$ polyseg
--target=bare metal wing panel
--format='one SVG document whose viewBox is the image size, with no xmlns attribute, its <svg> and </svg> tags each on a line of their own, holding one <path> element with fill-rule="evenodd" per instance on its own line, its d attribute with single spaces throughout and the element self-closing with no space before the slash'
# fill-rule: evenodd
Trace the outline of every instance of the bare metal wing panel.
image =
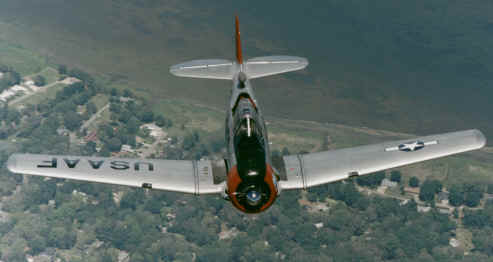
<svg viewBox="0 0 493 262">
<path fill-rule="evenodd" d="M 223 184 L 214 184 L 212 171 L 213 167 L 211 161 L 162 160 L 107 158 L 91 157 L 24 154 L 12 154 L 8 160 L 7 165 L 8 170 L 14 173 L 61 178 L 129 186 L 150 188 L 195 194 L 201 194 L 218 193 L 223 191 Z"/>
<path fill-rule="evenodd" d="M 236 66 L 231 61 L 222 59 L 208 59 L 206 60 L 196 60 L 190 61 L 175 65 L 170 68 L 170 72 L 174 75 L 184 77 L 200 78 L 232 80 L 234 75 L 236 71 Z"/>
<path fill-rule="evenodd" d="M 263 57 L 258 57 L 247 60 L 246 65 L 246 73 L 248 77 L 252 79 L 261 77 L 283 73 L 293 71 L 299 70 L 304 68 L 308 65 L 308 61 L 306 58 L 291 56 L 267 56 Z"/>
<path fill-rule="evenodd" d="M 281 188 L 286 189 L 304 189 L 309 187 L 345 179 L 351 176 L 363 175 L 387 169 L 468 151 L 478 149 L 482 147 L 486 144 L 486 139 L 480 131 L 476 130 L 463 131 L 427 136 L 404 140 L 337 150 L 302 155 L 284 156 L 287 181 L 280 181 Z"/>
</svg>

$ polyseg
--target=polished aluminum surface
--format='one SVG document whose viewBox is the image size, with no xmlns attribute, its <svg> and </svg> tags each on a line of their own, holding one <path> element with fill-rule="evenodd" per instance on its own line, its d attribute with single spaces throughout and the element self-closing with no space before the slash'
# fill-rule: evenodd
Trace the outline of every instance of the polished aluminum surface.
<svg viewBox="0 0 493 262">
<path fill-rule="evenodd" d="M 26 154 L 12 154 L 8 160 L 7 165 L 8 170 L 15 173 L 52 177 L 121 185 L 140 187 L 151 185 L 153 189 L 157 189 L 195 194 L 221 193 L 224 189 L 224 183 L 218 184 L 213 184 L 213 178 L 211 162 L 207 161 L 167 160 L 145 159 L 132 159 L 112 158 L 69 156 L 44 155 Z M 51 167 L 53 164 L 53 159 L 56 159 L 56 167 Z M 152 164 L 152 170 L 150 170 L 150 164 Z"/>
<path fill-rule="evenodd" d="M 293 71 L 300 70 L 304 68 L 308 65 L 308 61 L 306 58 L 291 56 L 266 56 L 264 57 L 257 57 L 250 59 L 246 61 L 246 69 L 245 71 L 249 78 L 251 79 Z"/>
<path fill-rule="evenodd" d="M 408 144 L 410 139 L 392 142 L 321 152 L 301 155 L 285 156 L 284 158 L 287 177 L 287 181 L 280 181 L 280 187 L 283 189 L 305 189 L 309 187 L 345 179 L 351 176 L 360 175 L 364 175 L 383 170 L 450 155 L 477 149 L 482 148 L 486 143 L 486 139 L 482 133 L 478 130 L 463 131 L 427 136 L 413 139 L 410 141 L 438 141 L 435 143 L 430 143 L 419 150 L 412 151 L 388 150 L 403 144 Z"/>
<path fill-rule="evenodd" d="M 170 68 L 170 73 L 177 76 L 186 77 L 200 78 L 217 79 L 232 80 L 235 74 L 237 73 L 236 64 L 233 64 L 231 61 L 223 59 L 208 59 L 204 60 L 194 60 L 175 65 Z"/>
</svg>

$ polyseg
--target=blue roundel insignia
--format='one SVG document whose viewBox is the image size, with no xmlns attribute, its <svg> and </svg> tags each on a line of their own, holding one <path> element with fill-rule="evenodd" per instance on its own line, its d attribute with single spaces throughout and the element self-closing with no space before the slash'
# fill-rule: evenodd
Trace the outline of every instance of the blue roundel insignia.
<svg viewBox="0 0 493 262">
<path fill-rule="evenodd" d="M 413 142 L 405 143 L 398 146 L 398 148 L 400 151 L 404 151 L 407 152 L 419 150 L 423 148 L 424 148 L 425 145 L 424 142 L 420 141 L 415 141 Z"/>
</svg>

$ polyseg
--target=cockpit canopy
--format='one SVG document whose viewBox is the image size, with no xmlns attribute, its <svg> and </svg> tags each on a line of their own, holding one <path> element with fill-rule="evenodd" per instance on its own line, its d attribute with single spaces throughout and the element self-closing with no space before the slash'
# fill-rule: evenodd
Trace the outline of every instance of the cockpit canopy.
<svg viewBox="0 0 493 262">
<path fill-rule="evenodd" d="M 265 150 L 262 133 L 256 121 L 247 113 L 242 116 L 237 123 L 234 139 L 235 147 L 235 152 L 238 170 L 240 177 L 248 179 L 249 178 L 264 177 L 266 170 Z"/>
</svg>

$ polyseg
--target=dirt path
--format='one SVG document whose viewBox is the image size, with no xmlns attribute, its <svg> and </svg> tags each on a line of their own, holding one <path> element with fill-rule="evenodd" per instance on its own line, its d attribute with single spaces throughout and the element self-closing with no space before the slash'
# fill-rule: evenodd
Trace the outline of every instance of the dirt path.
<svg viewBox="0 0 493 262">
<path fill-rule="evenodd" d="M 154 153 L 156 153 L 156 148 L 161 141 L 160 139 L 156 139 L 153 143 L 144 149 L 142 150 L 141 157 L 143 158 L 147 158 Z"/>
<path fill-rule="evenodd" d="M 98 118 L 102 116 L 101 115 L 105 110 L 109 108 L 110 104 L 108 103 L 97 112 L 91 116 L 91 118 L 85 122 L 84 122 L 80 128 L 81 131 L 89 127 L 93 121 L 94 121 Z"/>
</svg>

